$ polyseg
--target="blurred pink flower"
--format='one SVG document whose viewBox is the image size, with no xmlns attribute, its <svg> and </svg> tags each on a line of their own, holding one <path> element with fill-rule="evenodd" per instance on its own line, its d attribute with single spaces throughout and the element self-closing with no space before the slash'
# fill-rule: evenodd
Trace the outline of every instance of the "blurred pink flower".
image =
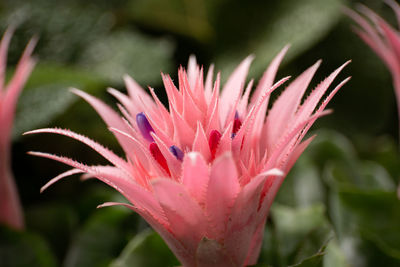
<svg viewBox="0 0 400 267">
<path fill-rule="evenodd" d="M 245 87 L 245 80 L 253 57 L 248 57 L 237 67 L 224 86 L 220 95 L 220 75 L 213 81 L 213 65 L 209 69 L 204 83 L 202 68 L 197 65 L 194 57 L 190 57 L 187 71 L 180 67 L 178 73 L 179 90 L 168 75 L 161 74 L 169 101 L 169 110 L 160 102 L 153 89 L 149 87 L 150 97 L 131 77 L 125 77 L 128 97 L 113 88 L 108 91 L 120 101 L 119 108 L 123 117 L 97 99 L 81 91 L 72 90 L 93 106 L 113 132 L 126 154 L 126 159 L 121 158 L 97 143 L 81 135 L 62 129 L 39 129 L 28 133 L 55 133 L 68 136 L 83 142 L 105 157 L 114 166 L 88 166 L 68 158 L 39 152 L 31 152 L 31 154 L 56 160 L 74 167 L 51 180 L 43 189 L 66 176 L 77 173 L 95 177 L 113 187 L 126 197 L 131 204 L 121 204 L 137 212 L 163 237 L 167 244 L 184 266 L 242 266 L 255 264 L 260 251 L 266 218 L 273 200 L 286 174 L 313 138 L 301 142 L 307 131 L 318 117 L 328 113 L 324 109 L 333 96 L 349 78 L 342 82 L 320 103 L 321 99 L 335 78 L 347 63 L 336 70 L 315 88 L 301 104 L 303 96 L 320 63 L 319 61 L 304 72 L 283 91 L 266 116 L 270 93 L 286 81 L 288 77 L 273 84 L 278 67 L 288 48 L 286 46 L 276 57 L 262 77 L 251 97 L 252 79 Z M 101 206 L 117 205 L 121 203 L 106 203 Z"/>
<path fill-rule="evenodd" d="M 0 44 L 0 223 L 4 223 L 16 229 L 22 229 L 24 226 L 23 216 L 18 194 L 13 177 L 11 169 L 11 136 L 17 100 L 21 91 L 33 68 L 35 63 L 31 56 L 36 40 L 32 40 L 27 46 L 17 66 L 14 74 L 9 83 L 5 86 L 5 81 L 7 57 L 7 52 L 13 30 L 9 28 L 5 33 Z"/>
<path fill-rule="evenodd" d="M 346 8 L 345 12 L 362 28 L 354 28 L 354 30 L 375 53 L 380 57 L 392 74 L 393 84 L 397 101 L 399 128 L 399 136 L 400 134 L 400 33 L 390 25 L 382 18 L 371 10 L 364 6 L 360 5 L 359 10 L 366 18 L 351 10 Z M 400 7 L 394 0 L 386 0 L 385 2 L 390 6 L 391 6 L 395 13 L 400 27 Z M 397 193 L 400 200 L 400 184 Z"/>
<path fill-rule="evenodd" d="M 358 9 L 363 16 L 349 9 L 344 10 L 361 28 L 354 28 L 354 30 L 359 36 L 383 61 L 391 72 L 397 100 L 398 112 L 399 118 L 400 120 L 400 33 L 379 16 L 371 10 L 361 4 Z M 398 22 L 400 26 L 400 7 L 394 0 L 386 0 L 385 2 L 392 7 L 397 17 Z"/>
</svg>

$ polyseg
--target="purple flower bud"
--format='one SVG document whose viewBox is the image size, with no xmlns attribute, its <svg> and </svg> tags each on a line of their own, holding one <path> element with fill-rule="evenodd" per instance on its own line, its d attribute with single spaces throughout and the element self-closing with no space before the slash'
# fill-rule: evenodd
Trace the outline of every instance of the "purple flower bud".
<svg viewBox="0 0 400 267">
<path fill-rule="evenodd" d="M 143 137 L 147 140 L 151 142 L 153 142 L 154 141 L 152 136 L 151 136 L 150 132 L 154 132 L 154 131 L 148 120 L 143 112 L 141 112 L 136 115 L 136 119 L 137 125 Z"/>
<path fill-rule="evenodd" d="M 182 161 L 184 156 L 184 154 L 182 150 L 176 146 L 174 145 L 173 145 L 169 148 L 170 151 L 178 160 Z"/>
</svg>

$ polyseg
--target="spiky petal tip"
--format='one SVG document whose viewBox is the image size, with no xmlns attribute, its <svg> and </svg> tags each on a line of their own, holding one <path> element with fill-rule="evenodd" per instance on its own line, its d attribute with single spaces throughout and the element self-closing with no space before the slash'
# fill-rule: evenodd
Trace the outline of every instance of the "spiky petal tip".
<svg viewBox="0 0 400 267">
<path fill-rule="evenodd" d="M 8 84 L 5 84 L 7 53 L 9 45 L 14 30 L 11 26 L 4 34 L 0 44 L 0 222 L 16 229 L 24 229 L 24 224 L 23 213 L 13 175 L 11 169 L 11 135 L 17 101 L 25 83 L 29 76 L 35 64 L 35 60 L 32 59 L 31 55 L 36 42 L 35 38 L 30 41 L 18 63 L 14 74 Z"/>
</svg>

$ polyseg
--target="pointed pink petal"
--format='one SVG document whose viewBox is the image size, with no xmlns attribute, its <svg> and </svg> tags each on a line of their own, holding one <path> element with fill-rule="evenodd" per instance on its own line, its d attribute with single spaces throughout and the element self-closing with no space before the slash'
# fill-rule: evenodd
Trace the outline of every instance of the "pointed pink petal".
<svg viewBox="0 0 400 267">
<path fill-rule="evenodd" d="M 203 67 L 199 70 L 199 74 L 193 95 L 194 95 L 194 100 L 199 109 L 201 110 L 203 114 L 206 114 L 208 105 L 207 106 L 207 101 L 205 96 L 204 85 L 203 71 Z"/>
<path fill-rule="evenodd" d="M 132 154 L 131 158 L 133 159 L 138 158 L 141 164 L 143 164 L 146 169 L 149 173 L 154 171 L 155 172 L 160 176 L 165 176 L 165 172 L 162 168 L 155 160 L 151 154 L 148 148 L 143 145 L 144 144 L 140 142 L 135 138 L 124 132 L 114 128 L 110 128 L 110 130 L 116 134 L 118 137 L 118 135 L 123 136 L 129 139 L 128 146 L 126 147 L 130 150 L 130 154 Z"/>
<path fill-rule="evenodd" d="M 169 102 L 169 108 L 171 111 L 171 106 L 173 106 L 175 107 L 177 111 L 182 112 L 183 107 L 182 98 L 182 97 L 178 90 L 174 84 L 170 76 L 162 74 L 163 83 L 164 83 L 165 90 L 167 94 Z"/>
<path fill-rule="evenodd" d="M 194 151 L 200 152 L 200 153 L 208 163 L 211 159 L 211 154 L 209 146 L 208 139 L 203 128 L 203 127 L 199 121 L 197 124 L 197 128 L 195 137 L 192 148 L 191 150 Z"/>
<path fill-rule="evenodd" d="M 246 256 L 245 266 L 250 265 L 248 266 L 256 265 L 259 257 L 262 246 L 264 233 L 265 229 L 265 225 L 266 219 L 268 217 L 265 217 L 263 222 L 259 223 L 255 232 L 252 239 L 249 249 L 247 257 Z"/>
<path fill-rule="evenodd" d="M 43 186 L 41 187 L 40 192 L 41 193 L 42 193 L 49 187 L 60 180 L 64 178 L 75 174 L 81 173 L 84 171 L 77 169 L 71 169 L 53 178 Z"/>
<path fill-rule="evenodd" d="M 344 85 L 352 78 L 350 77 L 349 77 L 344 80 L 338 85 L 335 88 L 324 100 L 318 108 L 315 114 L 318 113 L 322 112 L 333 97 L 339 90 Z M 299 138 L 298 144 L 300 142 L 303 137 L 304 137 L 315 121 L 318 117 L 315 117 L 314 119 L 310 121 L 303 131 Z"/>
<path fill-rule="evenodd" d="M 282 93 L 274 103 L 272 108 L 269 112 L 265 127 L 267 128 L 266 136 L 263 138 L 268 140 L 267 149 L 271 149 L 290 122 L 298 108 L 301 100 L 311 80 L 319 66 L 322 61 L 317 61 L 315 64 L 305 71 L 292 82 Z"/>
<path fill-rule="evenodd" d="M 207 221 L 200 207 L 189 194 L 184 186 L 169 179 L 156 179 L 152 181 L 153 187 L 156 196 L 165 213 L 165 215 L 168 219 L 170 229 L 173 234 L 183 245 L 186 249 L 194 254 L 197 249 L 197 245 L 206 233 Z"/>
<path fill-rule="evenodd" d="M 139 98 L 143 101 L 145 105 L 149 108 L 154 106 L 154 103 L 151 98 L 144 90 L 139 84 L 138 85 L 134 79 L 133 79 L 128 75 L 124 75 L 123 79 L 124 79 L 126 87 L 128 91 L 130 98 L 134 101 Z"/>
<path fill-rule="evenodd" d="M 4 97 L 2 101 L 2 106 L 3 114 L 0 115 L 3 117 L 2 126 L 6 129 L 11 130 L 12 124 L 14 119 L 16 106 L 18 98 L 29 76 L 33 69 L 35 64 L 35 60 L 30 57 L 32 53 L 38 39 L 31 39 L 31 40 L 26 47 L 24 52 L 19 61 L 14 74 L 7 86 L 4 93 Z"/>
<path fill-rule="evenodd" d="M 243 122 L 241 127 L 237 133 L 233 141 L 232 145 L 234 150 L 238 151 L 242 146 L 243 139 L 244 141 L 243 147 L 246 152 L 246 156 L 249 156 L 249 152 L 254 146 L 251 144 L 257 142 L 254 135 L 248 133 L 252 133 L 255 122 L 256 117 L 258 113 L 267 99 L 271 92 L 287 81 L 291 77 L 285 77 L 276 83 L 268 90 L 264 93 L 256 104 L 250 111 L 247 115 Z M 244 139 L 244 136 L 247 134 L 247 138 Z M 263 113 L 262 116 L 266 116 Z"/>
<path fill-rule="evenodd" d="M 211 168 L 209 184 L 207 189 L 206 206 L 206 211 L 214 230 L 210 238 L 216 239 L 217 241 L 224 237 L 228 220 L 228 216 L 234 203 L 235 199 L 240 190 L 240 185 L 238 179 L 238 175 L 235 162 L 231 154 L 226 154 L 215 159 Z"/>
<path fill-rule="evenodd" d="M 210 100 L 208 103 L 207 118 L 211 114 L 213 110 L 215 105 L 219 98 L 220 84 L 220 73 L 218 73 L 216 79 L 210 96 Z"/>
<path fill-rule="evenodd" d="M 267 69 L 264 73 L 256 88 L 256 89 L 251 99 L 251 106 L 254 106 L 260 100 L 258 100 L 262 94 L 262 91 L 269 88 L 273 85 L 275 78 L 277 72 L 280 64 L 288 50 L 290 46 L 286 45 L 278 54 L 272 61 L 268 68 Z"/>
<path fill-rule="evenodd" d="M 94 141 L 82 135 L 76 133 L 69 130 L 65 130 L 56 128 L 44 128 L 26 132 L 24 135 L 28 134 L 47 133 L 51 133 L 63 135 L 72 138 L 81 142 L 85 144 L 93 149 L 105 158 L 116 166 L 120 168 L 125 171 L 129 177 L 130 167 L 126 161 L 116 155 L 110 150 L 106 148 Z"/>
<path fill-rule="evenodd" d="M 227 128 L 228 125 L 233 122 L 235 117 L 237 113 L 237 108 L 241 99 L 239 98 L 236 99 L 236 100 L 228 110 L 228 111 L 225 118 L 225 122 L 226 123 L 222 124 L 223 128 Z"/>
<path fill-rule="evenodd" d="M 0 94 L 4 87 L 4 81 L 6 72 L 7 58 L 7 53 L 10 42 L 14 31 L 14 27 L 9 27 L 4 34 L 0 43 Z"/>
<path fill-rule="evenodd" d="M 235 204 L 229 217 L 225 240 L 226 248 L 228 250 L 228 254 L 233 256 L 238 267 L 243 265 L 249 250 L 252 238 L 257 226 L 257 211 L 263 186 L 269 175 L 283 175 L 283 173 L 276 169 L 274 169 L 267 172 L 260 174 L 251 180 L 242 190 L 238 195 L 236 199 Z"/>
<path fill-rule="evenodd" d="M 313 115 L 307 120 L 299 124 L 285 136 L 282 139 L 276 147 L 272 152 L 265 165 L 263 170 L 267 170 L 273 168 L 277 166 L 284 165 L 280 160 L 283 156 L 287 160 L 288 155 L 290 155 L 293 151 L 293 144 L 295 144 L 299 135 L 300 135 L 302 130 L 308 123 L 316 118 L 320 117 L 329 113 L 329 110 L 325 111 L 319 112 Z M 260 206 L 260 210 L 259 214 L 260 220 L 267 214 L 275 196 L 279 189 L 283 181 L 285 176 L 280 177 L 274 177 L 268 180 L 269 182 L 265 184 L 262 194 L 265 196 Z"/>
<path fill-rule="evenodd" d="M 357 13 L 350 9 L 346 9 L 343 11 L 357 23 L 359 24 L 359 25 L 371 39 L 373 43 L 375 43 L 379 49 L 386 47 L 386 46 L 382 40 L 374 27 L 364 18 Z"/>
<path fill-rule="evenodd" d="M 173 105 L 172 108 L 171 113 L 174 126 L 174 131 L 178 138 L 174 141 L 178 141 L 181 143 L 177 144 L 183 149 L 187 148 L 185 147 L 191 148 L 195 135 L 195 133 L 193 129 L 187 123 L 177 111 Z"/>
<path fill-rule="evenodd" d="M 118 103 L 117 102 L 117 106 L 120 111 L 122 115 L 122 117 L 121 118 L 127 129 L 128 128 L 131 131 L 128 131 L 136 136 L 137 136 L 138 130 L 137 132 L 136 125 L 136 121 L 131 115 L 125 108 L 124 106 Z"/>
<path fill-rule="evenodd" d="M 206 191 L 208 185 L 209 179 L 209 169 L 208 165 L 203 158 L 200 153 L 194 152 L 188 152 L 185 157 L 182 166 L 183 172 L 182 179 L 182 183 L 186 188 L 192 197 L 198 202 L 200 206 L 204 207 L 205 203 Z"/>
<path fill-rule="evenodd" d="M 146 116 L 151 125 L 153 129 L 155 134 L 168 146 L 174 145 L 173 135 L 172 135 L 174 128 L 172 128 L 172 130 L 171 134 L 168 134 L 165 130 L 160 127 L 160 123 L 154 120 L 152 116 Z M 170 117 L 172 127 L 173 127 L 172 120 Z"/>
<path fill-rule="evenodd" d="M 105 203 L 98 205 L 97 208 L 101 208 L 117 206 L 123 206 L 128 208 L 134 210 L 134 206 L 130 204 L 126 203 L 114 202 L 105 202 Z"/>
<path fill-rule="evenodd" d="M 125 132 L 129 131 L 126 126 L 121 117 L 112 109 L 100 100 L 80 90 L 76 89 L 70 89 L 73 93 L 81 97 L 91 105 L 101 117 L 106 124 L 110 127 L 118 129 Z M 126 153 L 129 154 L 129 150 L 127 149 L 129 146 L 127 138 L 123 136 L 119 135 L 119 136 L 115 135 L 118 141 Z"/>
<path fill-rule="evenodd" d="M 269 100 L 271 93 L 279 86 L 278 84 L 285 82 L 290 77 L 285 77 L 287 78 L 282 79 L 276 83 L 269 87 L 265 86 L 261 87 L 260 94 L 255 100 L 257 102 L 253 105 L 258 106 L 257 111 L 255 114 L 255 118 L 254 118 L 250 132 L 250 136 L 252 136 L 253 137 L 248 139 L 253 143 L 253 147 L 256 143 L 258 144 L 260 139 L 266 116 Z M 278 67 L 277 65 L 276 68 Z"/>
<path fill-rule="evenodd" d="M 245 114 L 247 113 L 247 109 L 249 100 L 250 93 L 254 83 L 254 79 L 251 79 L 247 86 L 243 95 L 241 99 L 240 100 L 239 104 L 237 108 L 238 113 L 241 114 Z"/>
<path fill-rule="evenodd" d="M 197 121 L 203 122 L 204 118 L 204 114 L 203 113 L 197 106 L 197 105 L 193 99 L 193 98 L 186 87 L 182 89 L 183 93 L 183 112 L 182 116 L 185 120 L 193 129 L 196 127 Z"/>
<path fill-rule="evenodd" d="M 113 88 L 108 88 L 108 90 L 107 91 L 112 95 L 123 105 L 126 110 L 128 110 L 131 115 L 135 115 L 140 112 L 145 111 L 149 111 L 142 106 L 140 101 L 137 101 L 133 102 L 129 97 L 117 90 Z"/>
<path fill-rule="evenodd" d="M 271 153 L 266 164 L 263 170 L 267 170 L 275 167 L 278 163 L 278 160 L 282 154 L 287 155 L 293 152 L 289 150 L 287 154 L 283 153 L 283 152 L 289 145 L 294 143 L 297 139 L 297 138 L 301 133 L 304 127 L 311 121 L 315 120 L 315 119 L 328 114 L 331 112 L 328 110 L 325 111 L 318 112 L 313 115 L 307 119 L 298 124 L 290 131 L 284 136 L 282 136 L 282 137 L 278 143 L 270 153 Z"/>
<path fill-rule="evenodd" d="M 384 0 L 384 2 L 390 6 L 394 11 L 396 15 L 398 22 L 399 27 L 400 25 L 400 7 L 398 3 L 393 0 Z"/>
<path fill-rule="evenodd" d="M 301 106 L 296 114 L 296 120 L 294 124 L 295 126 L 297 121 L 298 122 L 304 120 L 311 115 L 315 108 L 318 104 L 320 100 L 330 85 L 336 77 L 342 70 L 342 69 L 350 63 L 350 61 L 348 61 L 345 63 L 337 69 L 329 76 L 316 87 L 309 96 L 305 100 L 303 105 Z"/>
<path fill-rule="evenodd" d="M 354 31 L 359 35 L 361 39 L 363 39 L 365 43 L 370 46 L 372 50 L 374 50 L 377 55 L 381 57 L 383 61 L 387 64 L 390 69 L 394 68 L 398 68 L 397 64 L 396 59 L 392 54 L 386 43 L 385 43 L 377 32 L 367 20 L 362 17 L 357 13 L 350 9 L 344 9 L 345 13 L 350 17 L 357 23 L 358 23 L 363 30 L 355 29 Z"/>
<path fill-rule="evenodd" d="M 243 89 L 250 65 L 253 59 L 253 56 L 249 56 L 244 59 L 234 71 L 228 79 L 222 90 L 221 97 L 221 105 L 220 118 L 223 125 L 225 124 L 226 117 L 229 111 L 233 106 L 236 101 L 240 98 Z"/>
<path fill-rule="evenodd" d="M 188 68 L 188 80 L 190 88 L 194 91 L 198 77 L 197 67 L 197 63 L 196 58 L 194 55 L 190 55 L 189 58 L 188 65 L 187 70 Z"/>
<path fill-rule="evenodd" d="M 181 66 L 180 66 L 178 70 L 178 85 L 180 95 L 182 95 L 182 94 L 184 90 L 188 90 L 189 93 L 192 94 L 192 91 L 189 85 L 189 82 L 187 76 L 186 70 Z"/>
<path fill-rule="evenodd" d="M 400 37 L 398 33 L 389 25 L 382 19 L 381 20 L 380 18 L 378 22 L 380 27 L 383 31 L 386 38 L 387 39 L 389 44 L 397 58 L 397 61 L 400 61 Z"/>
<path fill-rule="evenodd" d="M 131 203 L 140 208 L 146 210 L 155 218 L 159 221 L 167 225 L 166 219 L 164 214 L 160 206 L 155 199 L 151 192 L 144 189 L 133 182 L 123 177 L 121 172 L 119 177 L 113 173 L 109 173 L 105 171 L 108 169 L 99 169 L 95 167 L 85 165 L 68 158 L 40 152 L 29 152 L 31 155 L 43 157 L 58 161 L 74 168 L 79 169 L 83 171 L 91 174 L 98 179 L 112 187 L 118 191 L 128 199 Z"/>
<path fill-rule="evenodd" d="M 132 180 L 132 177 L 128 176 L 122 172 L 121 171 L 119 168 L 113 166 L 103 165 L 94 165 L 90 167 L 97 169 L 96 170 L 100 173 L 107 173 L 111 174 L 115 176 L 119 176 L 129 181 Z M 90 179 L 97 178 L 91 174 L 87 173 L 84 173 L 84 174 L 80 176 L 80 180 L 83 181 Z"/>
<path fill-rule="evenodd" d="M 217 78 L 215 82 L 213 91 L 210 103 L 207 112 L 208 123 L 206 125 L 206 134 L 209 135 L 211 131 L 215 130 L 219 131 L 221 130 L 221 126 L 219 112 L 219 95 L 220 77 L 220 73 L 217 73 Z"/>
<path fill-rule="evenodd" d="M 154 89 L 150 87 L 149 89 L 152 96 L 158 108 L 157 110 L 161 113 L 162 117 L 163 117 L 164 123 L 167 126 L 163 129 L 169 134 L 172 134 L 173 130 L 173 124 L 171 118 L 171 117 L 168 111 L 158 98 L 154 91 Z"/>
<path fill-rule="evenodd" d="M 77 95 L 81 97 L 89 103 L 97 112 L 102 118 L 108 126 L 120 129 L 122 130 L 126 128 L 121 118 L 116 112 L 103 102 L 95 97 L 92 96 L 80 90 L 76 89 L 71 89 L 72 92 Z"/>
<path fill-rule="evenodd" d="M 217 158 L 227 152 L 230 152 L 232 147 L 232 133 L 233 123 L 231 122 L 227 127 L 221 137 L 219 141 L 219 142 L 216 153 L 215 154 Z"/>
<path fill-rule="evenodd" d="M 211 64 L 208 70 L 207 74 L 204 88 L 205 92 L 205 97 L 208 105 L 210 103 L 212 92 L 212 86 L 213 78 L 214 66 L 215 65 Z"/>
</svg>

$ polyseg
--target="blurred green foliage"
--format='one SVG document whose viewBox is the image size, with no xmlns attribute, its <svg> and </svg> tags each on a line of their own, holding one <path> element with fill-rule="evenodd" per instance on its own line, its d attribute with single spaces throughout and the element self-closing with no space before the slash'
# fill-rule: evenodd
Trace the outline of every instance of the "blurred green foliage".
<svg viewBox="0 0 400 267">
<path fill-rule="evenodd" d="M 91 164 L 99 164 L 102 160 L 93 152 L 66 138 L 44 136 L 20 137 L 24 131 L 47 126 L 68 128 L 89 136 L 120 153 L 115 140 L 93 110 L 84 102 L 69 92 L 69 87 L 77 87 L 101 98 L 115 108 L 114 100 L 105 91 L 108 86 L 124 91 L 122 75 L 129 74 L 144 87 L 153 86 L 164 101 L 160 72 L 169 73 L 175 78 L 178 64 L 186 65 L 189 54 L 196 54 L 200 63 L 207 67 L 213 61 L 225 80 L 230 71 L 248 54 L 256 55 L 250 76 L 258 79 L 274 55 L 287 43 L 292 46 L 277 76 L 296 75 L 322 57 L 324 61 L 314 80 L 314 85 L 349 58 L 353 61 L 340 77 L 353 76 L 351 82 L 342 89 L 329 106 L 335 110 L 334 114 L 320 120 L 315 127 L 317 137 L 287 177 L 273 207 L 266 227 L 263 246 L 258 266 L 400 266 L 400 202 L 396 195 L 400 174 L 400 162 L 396 107 L 390 75 L 378 58 L 351 31 L 351 21 L 342 14 L 342 6 L 355 7 L 356 0 L 273 0 L 269 1 L 207 0 L 116 0 L 67 0 L 63 1 L 41 0 L 1 0 L 0 5 L 0 28 L 2 32 L 11 24 L 18 26 L 9 51 L 9 65 L 14 67 L 26 43 L 34 34 L 40 38 L 34 53 L 39 61 L 19 101 L 14 131 L 13 166 L 25 211 L 28 232 L 14 232 L 4 227 L 0 227 L 0 265 L 11 266 L 177 266 L 177 261 L 157 234 L 152 233 L 143 221 L 132 211 L 114 207 L 96 210 L 96 206 L 106 201 L 115 201 L 118 195 L 104 185 L 91 181 L 80 182 L 75 178 L 60 182 L 39 196 L 39 189 L 48 179 L 65 170 L 64 166 L 41 159 L 34 159 L 25 155 L 27 150 L 39 150 L 65 154 Z M 379 0 L 360 1 L 391 21 L 395 21 L 392 11 Z"/>
</svg>

